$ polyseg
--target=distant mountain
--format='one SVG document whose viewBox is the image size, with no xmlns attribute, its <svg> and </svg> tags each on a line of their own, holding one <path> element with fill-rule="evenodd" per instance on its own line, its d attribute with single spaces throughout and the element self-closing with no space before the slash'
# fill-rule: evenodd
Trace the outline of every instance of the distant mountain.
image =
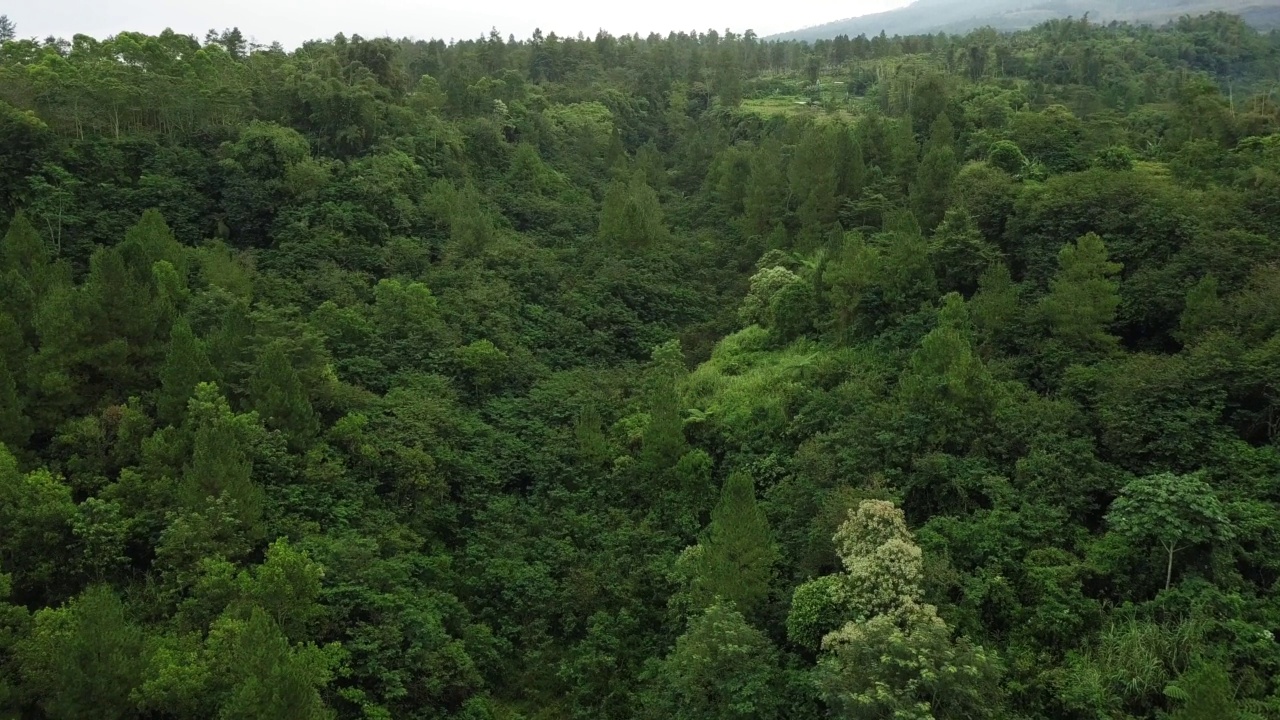
<svg viewBox="0 0 1280 720">
<path fill-rule="evenodd" d="M 1184 15 L 1198 15 L 1219 10 L 1240 15 L 1258 28 L 1280 27 L 1280 0 L 917 0 L 908 6 L 897 10 L 855 17 L 773 36 L 777 39 L 815 40 L 832 38 L 843 34 L 852 37 L 865 33 L 869 38 L 883 31 L 890 36 L 944 32 L 963 33 L 979 27 L 988 26 L 1004 31 L 1027 29 L 1052 18 L 1081 17 L 1087 12 L 1091 20 L 1099 22 L 1121 21 L 1155 24 L 1161 24 Z"/>
</svg>

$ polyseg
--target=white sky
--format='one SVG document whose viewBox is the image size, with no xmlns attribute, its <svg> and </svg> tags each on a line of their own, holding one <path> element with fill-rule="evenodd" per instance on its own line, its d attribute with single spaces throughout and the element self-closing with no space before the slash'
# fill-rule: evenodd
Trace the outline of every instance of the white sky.
<svg viewBox="0 0 1280 720">
<path fill-rule="evenodd" d="M 489 0 L 485 2 L 458 0 L 313 0 L 0 0 L 0 14 L 7 14 L 17 26 L 18 36 L 43 38 L 52 35 L 69 39 L 78 32 L 100 38 L 126 30 L 155 34 L 167 27 L 202 38 L 207 29 L 238 26 L 246 37 L 266 45 L 276 40 L 291 49 L 307 39 L 329 38 L 339 32 L 349 35 L 457 39 L 476 38 L 495 26 L 503 36 L 529 37 L 535 27 L 564 36 L 582 31 L 591 37 L 600 27 L 614 34 L 730 29 L 738 33 L 751 29 L 761 36 L 904 6 L 911 0 L 803 0 L 799 3 L 714 0 L 629 0 Z"/>
</svg>

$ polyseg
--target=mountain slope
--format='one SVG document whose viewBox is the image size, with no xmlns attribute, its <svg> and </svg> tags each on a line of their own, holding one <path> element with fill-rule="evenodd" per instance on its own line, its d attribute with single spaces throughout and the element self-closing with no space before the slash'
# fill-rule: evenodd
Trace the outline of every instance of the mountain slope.
<svg viewBox="0 0 1280 720">
<path fill-rule="evenodd" d="M 883 31 L 889 36 L 944 32 L 961 33 L 980 27 L 987 26 L 1006 31 L 1025 29 L 1053 18 L 1088 16 L 1098 22 L 1121 21 L 1160 24 L 1184 15 L 1196 15 L 1217 11 L 1238 14 L 1257 27 L 1275 27 L 1280 25 L 1280 0 L 1141 0 L 1125 2 L 1118 0 L 979 0 L 973 3 L 954 0 L 918 0 L 905 8 L 846 19 L 778 35 L 777 39 L 818 40 L 844 35 L 855 37 L 862 34 L 873 36 Z"/>
</svg>

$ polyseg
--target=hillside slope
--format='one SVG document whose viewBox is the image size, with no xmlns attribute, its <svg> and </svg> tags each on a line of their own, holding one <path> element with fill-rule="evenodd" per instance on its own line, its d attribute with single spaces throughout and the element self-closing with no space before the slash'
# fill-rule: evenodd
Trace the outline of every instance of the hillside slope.
<svg viewBox="0 0 1280 720">
<path fill-rule="evenodd" d="M 889 36 L 944 32 L 961 33 L 980 27 L 989 26 L 1004 31 L 1027 29 L 1052 18 L 1088 16 L 1099 22 L 1121 21 L 1161 24 L 1185 15 L 1196 15 L 1217 11 L 1239 14 L 1256 27 L 1267 28 L 1280 26 L 1280 0 L 1139 0 L 1135 2 L 1121 2 L 1117 0 L 980 0 L 976 3 L 953 0 L 918 0 L 909 6 L 896 10 L 850 18 L 778 35 L 776 39 L 818 40 L 840 36 L 876 35 L 883 31 Z"/>
</svg>

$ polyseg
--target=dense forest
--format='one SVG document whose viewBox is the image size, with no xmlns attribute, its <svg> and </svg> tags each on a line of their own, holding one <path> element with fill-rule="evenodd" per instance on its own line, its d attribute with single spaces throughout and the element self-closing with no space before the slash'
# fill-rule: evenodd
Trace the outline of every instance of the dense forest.
<svg viewBox="0 0 1280 720">
<path fill-rule="evenodd" d="M 1152 28 L 1063 19 L 1024 32 L 766 42 L 749 33 L 484 39 L 451 43 L 336 36 L 295 49 L 248 46 L 240 31 L 22 41 L 6 22 L 0 71 L 0 719 L 330 718 L 383 720 L 1232 719 L 1280 718 L 1280 56 L 1280 39 L 1219 13 Z"/>
</svg>

